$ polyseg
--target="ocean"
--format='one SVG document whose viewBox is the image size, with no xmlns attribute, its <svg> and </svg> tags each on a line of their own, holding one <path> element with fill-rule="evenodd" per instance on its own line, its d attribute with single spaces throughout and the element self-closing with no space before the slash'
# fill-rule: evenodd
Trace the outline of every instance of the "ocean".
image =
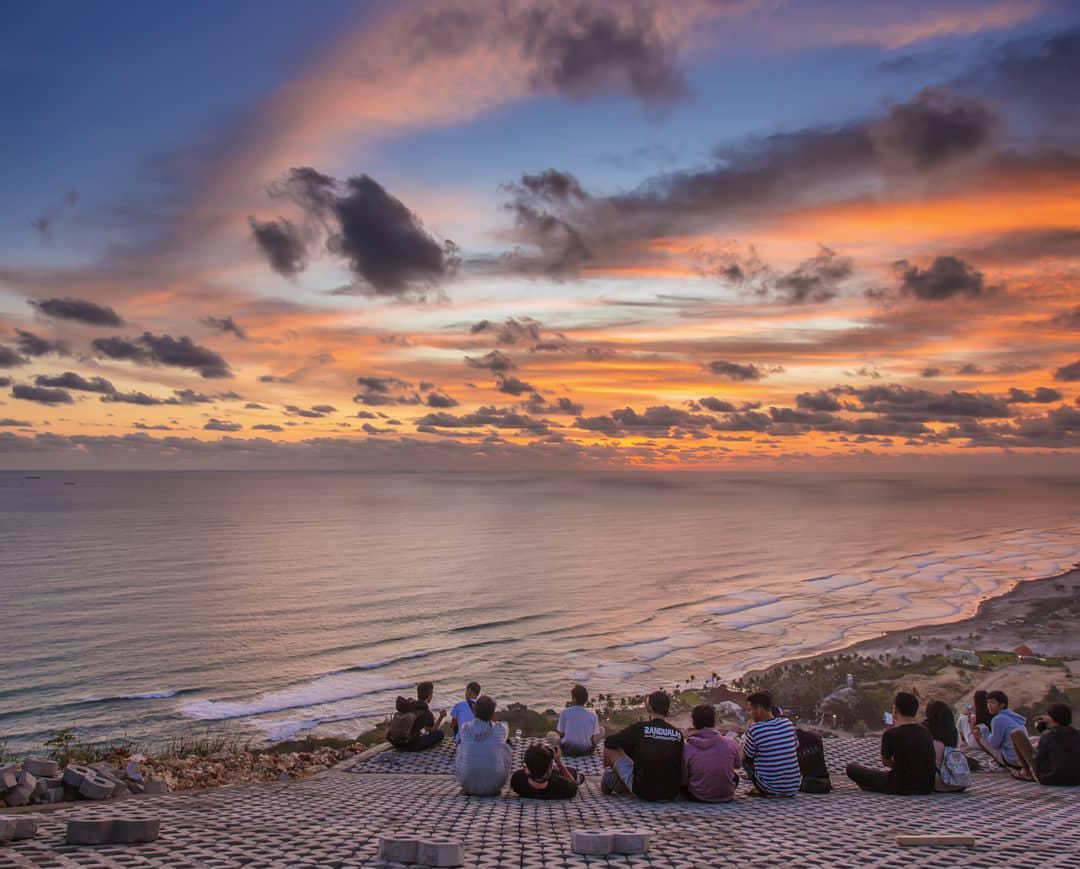
<svg viewBox="0 0 1080 869">
<path fill-rule="evenodd" d="M 788 657 L 838 647 L 900 627 L 960 618 L 1019 581 L 1057 574 L 1080 562 L 1080 489 L 1075 480 L 1014 477 L 670 474 L 39 472 L 0 472 L 0 737 L 12 751 L 26 750 L 65 726 L 91 741 L 125 737 L 150 744 L 181 733 L 228 730 L 271 741 L 306 734 L 355 734 L 390 711 L 394 697 L 422 678 L 436 682 L 436 704 L 450 706 L 473 679 L 499 700 L 560 708 L 574 682 L 621 697 L 716 674 L 725 678 Z"/>
</svg>

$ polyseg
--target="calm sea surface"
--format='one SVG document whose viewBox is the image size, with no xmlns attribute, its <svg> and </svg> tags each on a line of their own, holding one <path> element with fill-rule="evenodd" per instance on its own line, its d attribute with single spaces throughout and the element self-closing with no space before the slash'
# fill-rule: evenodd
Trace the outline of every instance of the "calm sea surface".
<svg viewBox="0 0 1080 869">
<path fill-rule="evenodd" d="M 826 476 L 237 473 L 41 473 L 40 479 L 0 472 L 0 738 L 19 751 L 66 725 L 92 740 L 122 735 L 151 741 L 189 729 L 236 728 L 273 740 L 301 733 L 356 733 L 418 678 L 435 679 L 437 703 L 450 705 L 473 678 L 499 699 L 560 706 L 575 679 L 595 690 L 634 693 L 718 672 L 724 677 L 795 654 L 836 647 L 894 628 L 960 617 L 1014 582 L 1058 573 L 1080 561 L 1080 487 L 1075 479 Z"/>
</svg>

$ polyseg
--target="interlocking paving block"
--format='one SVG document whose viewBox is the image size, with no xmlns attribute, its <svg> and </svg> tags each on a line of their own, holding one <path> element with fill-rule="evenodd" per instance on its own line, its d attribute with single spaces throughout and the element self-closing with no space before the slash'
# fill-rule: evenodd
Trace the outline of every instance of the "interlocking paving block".
<svg viewBox="0 0 1080 869">
<path fill-rule="evenodd" d="M 414 863 L 417 859 L 418 842 L 415 838 L 402 834 L 380 835 L 378 855 L 380 859 L 391 862 L 406 863 Z"/>
<path fill-rule="evenodd" d="M 111 781 L 95 773 L 92 772 L 85 776 L 79 788 L 79 794 L 89 800 L 100 800 L 109 799 L 115 788 L 115 784 Z"/>
<path fill-rule="evenodd" d="M 54 777 L 58 775 L 60 771 L 60 765 L 55 761 L 48 759 L 36 757 L 29 757 L 23 761 L 22 766 L 24 770 L 29 772 L 38 777 Z"/>
<path fill-rule="evenodd" d="M 0 793 L 15 787 L 18 783 L 17 776 L 18 771 L 16 767 L 12 765 L 0 767 Z"/>
<path fill-rule="evenodd" d="M 421 865 L 433 867 L 458 867 L 464 865 L 464 850 L 461 842 L 450 839 L 429 838 L 431 839 L 421 839 L 417 844 L 417 852 L 416 861 Z"/>
<path fill-rule="evenodd" d="M 114 820 L 110 818 L 101 818 L 81 817 L 69 819 L 67 823 L 65 842 L 70 845 L 91 845 L 106 844 L 111 841 Z"/>
<path fill-rule="evenodd" d="M 80 787 L 85 777 L 93 774 L 93 770 L 86 766 L 73 764 L 69 764 L 65 769 L 63 775 L 63 784 L 76 788 Z"/>
<path fill-rule="evenodd" d="M 601 867 L 625 869 L 697 869 L 755 863 L 780 848 L 784 864 L 795 869 L 911 869 L 915 867 L 982 869 L 1078 869 L 1080 865 L 1080 788 L 1050 788 L 1017 781 L 1002 773 L 976 772 L 968 793 L 902 797 L 863 793 L 842 773 L 847 762 L 880 764 L 880 737 L 825 739 L 826 760 L 833 773 L 833 793 L 778 801 L 749 798 L 745 782 L 728 804 L 652 803 L 600 795 L 598 782 L 591 777 L 573 800 L 557 801 L 462 797 L 452 775 L 331 770 L 319 778 L 285 783 L 254 784 L 143 797 L 123 804 L 123 818 L 161 818 L 161 836 L 155 843 L 85 849 L 62 844 L 68 818 L 107 819 L 119 814 L 114 803 L 53 807 L 39 815 L 39 837 L 0 845 L 0 869 L 95 867 L 99 869 L 207 869 L 317 867 L 401 867 L 407 865 L 379 858 L 379 837 L 448 838 L 466 843 L 465 869 Z M 637 830 L 651 834 L 647 854 L 598 856 L 579 855 L 572 851 L 571 830 Z M 975 847 L 897 847 L 896 835 L 941 835 L 967 833 L 976 837 Z"/>
<path fill-rule="evenodd" d="M 32 773 L 24 768 L 17 775 L 17 786 L 28 788 L 33 792 L 37 786 L 37 777 Z"/>
<path fill-rule="evenodd" d="M 613 837 L 612 833 L 600 830 L 571 830 L 571 848 L 576 853 L 586 855 L 607 855 L 612 851 Z"/>
<path fill-rule="evenodd" d="M 5 841 L 13 838 L 16 830 L 16 817 L 10 817 L 0 816 L 0 841 Z"/>
<path fill-rule="evenodd" d="M 143 792 L 147 794 L 159 795 L 168 793 L 168 785 L 162 780 L 147 780 L 142 782 Z"/>
<path fill-rule="evenodd" d="M 37 835 L 38 829 L 38 820 L 37 816 L 31 815 L 22 815 L 14 817 L 14 829 L 10 838 L 18 840 L 32 838 Z"/>
<path fill-rule="evenodd" d="M 435 747 L 421 752 L 403 752 L 395 750 L 384 751 L 357 762 L 346 769 L 351 772 L 366 773 L 435 775 L 453 775 L 455 771 L 455 746 L 452 739 L 448 738 Z M 564 757 L 565 763 L 581 774 L 599 776 L 603 771 L 602 748 L 598 748 L 591 755 L 577 757 Z M 516 738 L 511 740 L 512 750 L 512 765 L 514 769 L 522 766 L 525 750 L 532 744 L 546 742 L 541 738 Z"/>
<path fill-rule="evenodd" d="M 36 782 L 34 786 L 29 786 L 22 784 L 17 785 L 6 793 L 4 797 L 7 806 L 12 807 L 17 807 L 27 805 L 34 793 L 36 786 Z"/>
<path fill-rule="evenodd" d="M 621 829 L 611 831 L 612 837 L 611 852 L 617 854 L 640 854 L 648 851 L 650 840 L 650 832 L 642 830 Z"/>
<path fill-rule="evenodd" d="M 120 818 L 113 821 L 111 836 L 111 842 L 119 844 L 148 843 L 158 839 L 160 832 L 160 818 Z"/>
</svg>

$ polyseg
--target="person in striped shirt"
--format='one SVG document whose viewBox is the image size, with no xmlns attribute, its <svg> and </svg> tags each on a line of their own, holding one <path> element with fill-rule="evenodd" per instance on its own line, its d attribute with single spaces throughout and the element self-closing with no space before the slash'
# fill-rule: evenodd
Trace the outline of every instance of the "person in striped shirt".
<svg viewBox="0 0 1080 869">
<path fill-rule="evenodd" d="M 752 793 L 756 795 L 782 797 L 794 796 L 801 787 L 801 775 L 798 760 L 798 740 L 794 726 L 789 719 L 774 714 L 772 698 L 768 692 L 755 692 L 747 698 L 748 711 L 753 720 L 743 739 L 743 767 L 753 784 Z"/>
</svg>

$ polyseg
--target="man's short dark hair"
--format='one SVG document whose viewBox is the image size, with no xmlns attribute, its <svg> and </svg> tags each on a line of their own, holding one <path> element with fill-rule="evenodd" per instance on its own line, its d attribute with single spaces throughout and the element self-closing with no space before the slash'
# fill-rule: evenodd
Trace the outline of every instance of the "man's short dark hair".
<svg viewBox="0 0 1080 869">
<path fill-rule="evenodd" d="M 432 698 L 434 691 L 434 686 L 432 682 L 428 681 L 418 682 L 416 687 L 418 699 L 426 702 Z"/>
<path fill-rule="evenodd" d="M 475 702 L 473 711 L 476 718 L 481 720 L 490 722 L 492 720 L 496 706 L 494 699 L 487 695 L 482 695 Z"/>
<path fill-rule="evenodd" d="M 524 754 L 524 765 L 533 779 L 542 779 L 548 776 L 553 760 L 553 753 L 549 747 L 542 744 L 534 743 L 527 748 Z"/>
<path fill-rule="evenodd" d="M 898 713 L 907 717 L 913 717 L 917 714 L 919 706 L 919 700 L 914 694 L 907 692 L 898 692 L 895 696 L 894 701 L 894 705 Z"/>
<path fill-rule="evenodd" d="M 1058 725 L 1064 727 L 1070 726 L 1072 722 L 1072 713 L 1071 709 L 1068 705 L 1061 703 L 1057 703 L 1050 706 L 1048 710 L 1049 717 Z"/>
<path fill-rule="evenodd" d="M 1009 703 L 1007 695 L 1003 692 L 999 690 L 988 692 L 987 697 L 988 700 L 994 700 L 1002 706 L 1004 707 L 1008 707 Z"/>
<path fill-rule="evenodd" d="M 770 693 L 766 691 L 760 691 L 750 694 L 747 698 L 747 703 L 752 706 L 771 710 L 773 705 L 772 697 Z"/>
<path fill-rule="evenodd" d="M 479 695 L 481 690 L 481 685 L 477 682 L 473 681 L 468 683 L 466 687 L 466 693 L 475 696 Z"/>
<path fill-rule="evenodd" d="M 698 730 L 715 727 L 716 721 L 716 711 L 714 706 L 710 704 L 702 704 L 694 707 L 691 713 L 693 727 Z"/>
<path fill-rule="evenodd" d="M 658 690 L 648 695 L 647 701 L 652 712 L 660 716 L 668 714 L 670 707 L 670 698 L 668 694 L 663 691 Z"/>
<path fill-rule="evenodd" d="M 584 685 L 576 684 L 571 690 L 571 698 L 575 704 L 584 706 L 588 701 L 588 692 Z"/>
</svg>

